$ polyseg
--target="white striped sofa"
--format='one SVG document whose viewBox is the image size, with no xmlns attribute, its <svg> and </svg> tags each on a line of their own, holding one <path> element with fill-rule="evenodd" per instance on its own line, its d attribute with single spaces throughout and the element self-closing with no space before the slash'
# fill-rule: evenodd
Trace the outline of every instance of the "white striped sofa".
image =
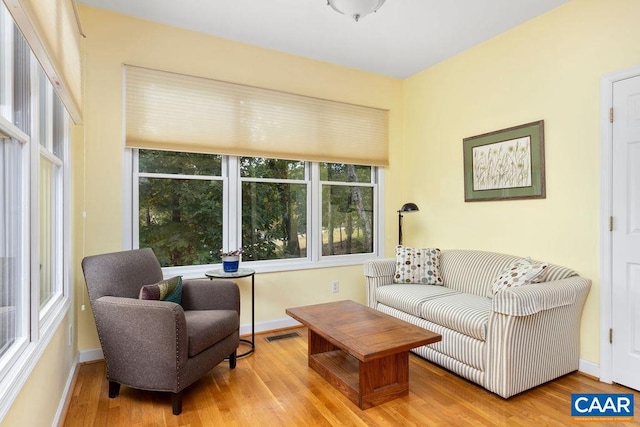
<svg viewBox="0 0 640 427">
<path fill-rule="evenodd" d="M 394 284 L 395 259 L 383 259 L 367 261 L 364 266 L 368 306 L 442 335 L 443 341 L 411 350 L 419 355 L 460 375 L 505 398 L 531 388 L 578 369 L 579 357 L 579 334 L 581 313 L 591 284 L 591 280 L 580 277 L 572 269 L 550 264 L 547 270 L 546 282 L 507 289 L 492 295 L 492 284 L 503 270 L 522 257 L 472 250 L 442 250 L 439 269 L 445 285 Z"/>
</svg>

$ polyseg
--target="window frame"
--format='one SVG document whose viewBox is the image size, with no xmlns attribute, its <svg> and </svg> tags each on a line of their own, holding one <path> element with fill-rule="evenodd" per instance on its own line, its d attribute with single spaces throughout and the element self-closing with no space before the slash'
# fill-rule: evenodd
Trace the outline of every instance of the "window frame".
<svg viewBox="0 0 640 427">
<path fill-rule="evenodd" d="M 16 342 L 10 346 L 6 354 L 0 357 L 0 397 L 4 386 L 4 379 L 8 377 L 12 368 L 20 357 L 27 349 L 30 343 L 29 337 L 31 314 L 30 306 L 28 302 L 31 289 L 27 286 L 21 286 L 15 291 L 16 301 L 23 301 L 16 311 L 20 310 L 16 319 Z M 29 192 L 29 136 L 16 127 L 4 117 L 0 116 L 0 132 L 5 135 L 21 144 L 21 171 L 19 195 L 20 201 L 19 206 L 22 217 L 26 218 L 30 207 Z M 26 219 L 21 222 L 20 236 L 23 243 L 20 249 L 20 264 L 16 267 L 21 271 L 19 276 L 23 282 L 30 283 L 30 245 L 25 242 L 30 242 L 30 221 Z"/>
<path fill-rule="evenodd" d="M 8 37 L 1 37 L 4 66 L 1 75 L 4 95 L 0 102 L 0 133 L 16 140 L 22 145 L 21 162 L 21 207 L 24 218 L 20 232 L 21 242 L 20 281 L 18 285 L 20 312 L 16 334 L 18 341 L 12 345 L 0 360 L 0 421 L 5 416 L 55 334 L 59 330 L 63 320 L 70 312 L 73 297 L 70 291 L 71 274 L 70 267 L 71 244 L 70 171 L 70 117 L 66 107 L 58 119 L 53 116 L 53 109 L 49 108 L 42 118 L 39 111 L 40 96 L 45 96 L 48 105 L 57 94 L 48 78 L 42 92 L 37 70 L 40 66 L 30 47 L 28 64 L 30 95 L 25 105 L 30 115 L 30 122 L 27 133 L 15 125 L 13 90 L 16 74 L 16 68 L 12 58 L 18 40 L 14 36 L 17 27 L 4 5 L 0 3 L 3 34 Z M 56 212 L 56 221 L 52 228 L 56 241 L 54 257 L 55 263 L 55 286 L 58 291 L 53 299 L 40 309 L 39 251 L 40 239 L 39 193 L 40 189 L 39 164 L 43 152 L 58 168 L 54 178 L 57 189 L 53 195 L 52 205 Z M 45 120 L 44 128 L 51 128 L 52 120 L 60 120 L 62 157 L 50 154 L 39 142 L 40 119 Z M 70 346 L 73 338 L 71 329 L 67 333 Z"/>
<path fill-rule="evenodd" d="M 64 184 L 65 164 L 64 157 L 68 156 L 69 144 L 68 116 L 63 115 L 63 138 L 67 145 L 63 151 L 63 160 L 53 153 L 53 129 L 54 113 L 53 102 L 56 95 L 50 82 L 35 56 L 31 52 L 31 70 L 32 96 L 31 111 L 32 153 L 32 173 L 38 175 L 38 179 L 33 179 L 32 197 L 32 211 L 39 214 L 32 214 L 32 228 L 34 235 L 32 242 L 32 257 L 41 262 L 32 264 L 32 295 L 37 295 L 37 310 L 39 317 L 39 322 L 46 322 L 55 312 L 57 307 L 65 296 L 69 292 L 64 283 L 64 239 L 65 231 L 69 229 L 64 226 L 65 210 L 64 195 L 70 191 L 65 189 Z M 51 186 L 52 221 L 51 228 L 53 249 L 51 263 L 53 268 L 51 282 L 53 293 L 50 299 L 43 305 L 41 299 L 41 292 L 40 274 L 42 255 L 40 250 L 42 234 L 41 225 L 41 192 L 45 190 L 40 187 L 43 157 L 52 165 Z M 42 103 L 44 103 L 44 110 L 41 109 Z"/>
<path fill-rule="evenodd" d="M 384 213 L 382 207 L 384 203 L 384 168 L 372 166 L 372 178 L 370 183 L 344 183 L 340 181 L 320 181 L 320 162 L 305 162 L 305 180 L 285 180 L 292 183 L 305 183 L 307 187 L 307 257 L 252 261 L 243 261 L 243 265 L 254 269 L 258 272 L 274 272 L 357 265 L 367 260 L 381 257 L 384 253 Z M 335 255 L 322 255 L 321 240 L 322 184 L 351 186 L 360 185 L 374 188 L 374 219 L 372 223 L 374 237 L 373 252 L 357 254 Z M 240 177 L 240 156 L 223 156 L 222 173 L 224 182 L 223 219 L 223 242 L 224 248 L 233 249 L 240 247 L 241 234 L 242 202 L 241 191 L 242 183 L 247 181 L 266 182 L 284 181 L 265 178 Z M 124 164 L 123 177 L 124 192 L 123 215 L 123 250 L 139 248 L 138 231 L 138 182 L 140 175 L 138 168 L 138 149 L 125 148 L 123 155 Z M 205 271 L 221 267 L 220 262 L 205 265 L 170 267 L 162 267 L 165 277 L 181 275 L 187 278 L 203 277 Z M 228 230 L 238 230 L 230 234 Z"/>
</svg>

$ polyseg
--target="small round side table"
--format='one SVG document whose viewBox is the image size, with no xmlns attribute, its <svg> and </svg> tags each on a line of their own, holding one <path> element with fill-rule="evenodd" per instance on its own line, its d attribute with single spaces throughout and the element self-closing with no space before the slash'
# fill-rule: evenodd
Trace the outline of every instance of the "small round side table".
<svg viewBox="0 0 640 427">
<path fill-rule="evenodd" d="M 250 347 L 248 351 L 237 355 L 238 358 L 250 355 L 255 351 L 255 308 L 254 298 L 255 276 L 255 270 L 247 268 L 240 268 L 235 272 L 226 272 L 222 269 L 211 270 L 205 272 L 205 276 L 212 280 L 214 279 L 234 279 L 247 277 L 251 277 L 251 340 L 244 339 L 240 339 L 240 341 L 250 345 Z"/>
</svg>

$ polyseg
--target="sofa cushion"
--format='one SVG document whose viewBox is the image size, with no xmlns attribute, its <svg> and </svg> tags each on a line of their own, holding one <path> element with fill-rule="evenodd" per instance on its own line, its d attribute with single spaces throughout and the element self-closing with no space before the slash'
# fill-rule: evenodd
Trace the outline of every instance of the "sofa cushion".
<svg viewBox="0 0 640 427">
<path fill-rule="evenodd" d="M 442 335 L 442 340 L 435 343 L 413 349 L 413 351 L 424 356 L 423 351 L 418 351 L 428 348 L 453 360 L 460 364 L 459 368 L 471 367 L 475 370 L 485 371 L 486 363 L 486 342 L 452 330 L 426 320 L 408 314 L 401 311 L 382 304 L 377 304 L 377 310 L 441 335 Z M 468 378 L 473 380 L 477 377 L 475 377 Z"/>
<path fill-rule="evenodd" d="M 413 284 L 393 284 L 379 287 L 376 291 L 376 297 L 377 301 L 388 306 L 411 314 L 415 316 L 421 317 L 421 307 L 423 302 L 432 299 L 459 292 L 440 286 L 425 286 Z"/>
<path fill-rule="evenodd" d="M 157 283 L 143 286 L 140 290 L 139 299 L 148 300 L 153 300 L 170 301 L 179 304 L 181 303 L 182 295 L 182 276 L 176 276 Z"/>
<path fill-rule="evenodd" d="M 239 327 L 239 314 L 234 310 L 190 310 L 184 312 L 187 327 L 188 343 L 188 353 L 189 357 L 193 357 L 203 351 L 235 332 Z"/>
<path fill-rule="evenodd" d="M 394 283 L 415 284 L 442 285 L 443 281 L 440 272 L 440 249 L 434 248 L 414 248 L 400 245 L 396 247 L 396 266 L 394 278 Z"/>
<path fill-rule="evenodd" d="M 472 250 L 447 250 L 442 252 L 441 257 L 441 271 L 444 282 L 444 286 L 454 289 L 463 293 L 467 293 L 489 297 L 493 296 L 491 285 L 500 272 L 517 260 L 522 258 L 510 255 L 488 252 Z"/>
<path fill-rule="evenodd" d="M 492 292 L 494 295 L 498 292 L 505 289 L 514 288 L 532 283 L 539 283 L 544 281 L 548 264 L 534 261 L 527 259 L 520 259 L 502 271 L 500 275 L 493 281 L 492 288 Z"/>
<path fill-rule="evenodd" d="M 439 298 L 428 300 L 422 303 L 420 316 L 424 319 L 477 339 L 482 340 L 486 340 L 487 325 L 491 308 L 491 298 L 470 294 L 456 293 L 449 295 L 445 295 Z"/>
</svg>

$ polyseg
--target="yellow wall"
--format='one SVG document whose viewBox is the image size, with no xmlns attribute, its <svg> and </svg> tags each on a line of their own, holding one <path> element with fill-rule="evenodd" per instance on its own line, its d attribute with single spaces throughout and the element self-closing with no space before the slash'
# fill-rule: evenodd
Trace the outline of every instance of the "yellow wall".
<svg viewBox="0 0 640 427">
<path fill-rule="evenodd" d="M 67 345 L 67 327 L 70 322 L 70 314 L 64 317 L 60 327 L 56 331 L 46 349 L 6 415 L 0 422 L 3 427 L 26 426 L 50 426 L 54 418 L 61 400 L 64 396 L 64 389 L 75 362 L 76 348 Z"/>
<path fill-rule="evenodd" d="M 640 12 L 638 0 L 576 0 L 403 81 L 391 79 L 114 14 L 81 5 L 82 22 L 89 39 L 85 40 L 85 129 L 74 128 L 73 165 L 73 268 L 79 350 L 99 348 L 79 266 L 83 256 L 122 249 L 122 177 L 123 163 L 121 64 L 128 63 L 382 108 L 391 109 L 391 165 L 386 174 L 386 253 L 391 256 L 396 237 L 396 209 L 405 201 L 416 201 L 422 211 L 405 217 L 405 243 L 450 248 L 476 248 L 530 256 L 572 267 L 595 281 L 583 315 L 581 359 L 598 362 L 599 300 L 599 80 L 602 75 L 640 64 L 640 27 L 636 22 Z M 464 203 L 461 147 L 463 138 L 544 118 L 547 198 L 542 200 Z M 361 266 L 260 275 L 256 279 L 256 319 L 259 323 L 284 317 L 284 308 L 342 298 L 365 301 Z M 73 348 L 66 345 L 67 315 L 1 425 L 48 425 L 52 420 L 73 359 Z M 243 324 L 249 323 L 248 282 L 242 282 Z M 331 280 L 341 281 L 341 292 L 336 295 L 330 293 Z M 87 210 L 87 220 L 82 220 L 81 211 Z M 79 311 L 84 302 L 88 310 Z"/>
<path fill-rule="evenodd" d="M 85 137 L 84 156 L 86 169 L 82 169 L 82 159 L 73 159 L 76 176 L 86 175 L 84 197 L 87 215 L 84 225 L 84 249 L 73 262 L 78 266 L 83 255 L 122 250 L 123 153 L 122 64 L 130 64 L 194 75 L 390 110 L 390 145 L 399 146 L 401 137 L 402 81 L 277 52 L 83 6 L 81 10 L 82 23 L 86 33 L 85 88 Z M 363 302 L 365 297 L 362 265 L 274 274 L 259 274 L 256 278 L 256 323 L 286 318 L 286 307 L 347 298 Z M 100 348 L 81 276 L 75 280 L 79 306 L 85 301 L 88 310 L 78 312 L 79 350 Z M 250 282 L 242 280 L 241 287 L 243 303 L 241 325 L 250 324 Z M 340 280 L 340 294 L 331 294 L 332 280 Z M 394 187 L 394 175 L 388 172 L 386 179 L 388 188 Z M 387 198 L 390 207 L 399 204 L 392 193 Z M 83 224 L 81 220 L 76 223 L 75 233 L 83 234 Z M 388 215 L 390 229 L 395 230 L 393 215 Z M 393 245 L 396 235 L 390 232 L 388 244 Z M 392 149 L 391 164 L 396 163 Z"/>
<path fill-rule="evenodd" d="M 410 244 L 433 245 L 443 248 L 475 248 L 532 257 L 571 267 L 594 282 L 583 314 L 580 359 L 599 362 L 599 224 L 600 76 L 640 64 L 640 3 L 636 0 L 575 0 L 569 3 L 405 80 L 404 129 L 402 168 L 405 172 L 402 178 L 403 198 L 417 203 L 421 211 L 405 218 Z M 534 121 L 544 119 L 547 198 L 539 200 L 464 203 L 462 138 Z"/>
</svg>

